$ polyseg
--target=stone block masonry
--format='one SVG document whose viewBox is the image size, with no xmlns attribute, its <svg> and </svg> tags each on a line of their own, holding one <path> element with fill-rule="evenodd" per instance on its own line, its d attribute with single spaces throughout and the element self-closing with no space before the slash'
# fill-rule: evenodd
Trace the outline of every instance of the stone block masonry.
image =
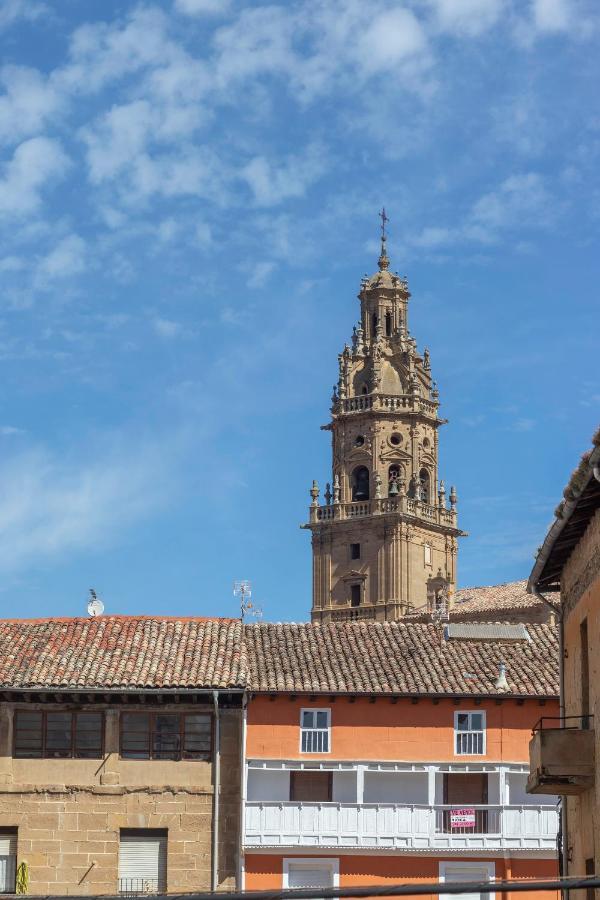
<svg viewBox="0 0 600 900">
<path fill-rule="evenodd" d="M 17 828 L 17 862 L 27 861 L 30 874 L 29 894 L 79 895 L 116 894 L 119 889 L 119 842 L 121 829 L 165 829 L 167 833 L 167 891 L 210 891 L 214 783 L 210 761 L 122 760 L 113 741 L 109 740 L 104 759 L 13 759 L 11 754 L 12 710 L 5 704 L 0 712 L 0 731 L 5 735 L 0 754 L 0 768 L 4 775 L 0 788 L 0 828 Z M 220 818 L 218 889 L 235 890 L 239 842 L 240 794 L 240 715 L 238 709 L 222 711 Z M 103 783 L 108 771 L 114 783 Z M 107 722 L 111 721 L 112 711 L 107 711 Z"/>
</svg>

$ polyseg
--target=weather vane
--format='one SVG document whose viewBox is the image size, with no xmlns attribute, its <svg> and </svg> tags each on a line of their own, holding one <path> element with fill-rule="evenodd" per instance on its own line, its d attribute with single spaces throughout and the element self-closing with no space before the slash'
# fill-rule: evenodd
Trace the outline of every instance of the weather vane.
<svg viewBox="0 0 600 900">
<path fill-rule="evenodd" d="M 240 616 L 242 623 L 246 615 L 252 616 L 258 619 L 262 619 L 262 608 L 255 605 L 251 600 L 252 594 L 251 583 L 247 580 L 234 581 L 233 590 L 233 596 L 240 598 Z"/>
</svg>

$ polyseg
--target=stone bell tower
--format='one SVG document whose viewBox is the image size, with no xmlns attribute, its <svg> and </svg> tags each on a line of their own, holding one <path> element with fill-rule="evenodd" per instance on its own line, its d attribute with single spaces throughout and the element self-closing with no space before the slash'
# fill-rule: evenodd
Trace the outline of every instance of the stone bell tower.
<svg viewBox="0 0 600 900">
<path fill-rule="evenodd" d="M 428 349 L 420 355 L 408 328 L 408 281 L 389 271 L 385 227 L 387 218 L 383 209 L 379 272 L 362 280 L 359 296 L 361 317 L 353 331 L 352 342 L 339 356 L 339 380 L 333 391 L 330 423 L 322 427 L 331 432 L 333 456 L 332 483 L 325 486 L 324 505 L 320 505 L 317 482 L 312 485 L 309 528 L 312 533 L 313 567 L 312 621 L 317 622 L 360 620 L 393 621 L 428 604 L 439 611 L 440 595 L 451 604 L 456 582 L 457 539 L 462 533 L 457 526 L 457 499 L 454 487 L 450 488 L 448 509 L 444 482 L 438 480 L 438 428 L 446 421 L 438 417 L 439 400 L 436 384 L 432 380 Z"/>
</svg>

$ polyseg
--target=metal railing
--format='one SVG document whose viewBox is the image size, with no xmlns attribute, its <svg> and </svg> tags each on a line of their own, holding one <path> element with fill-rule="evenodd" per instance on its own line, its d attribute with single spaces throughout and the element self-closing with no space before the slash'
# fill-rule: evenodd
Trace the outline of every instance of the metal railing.
<svg viewBox="0 0 600 900">
<path fill-rule="evenodd" d="M 486 807 L 474 806 L 470 804 L 463 804 L 462 806 L 450 805 L 436 808 L 436 833 L 459 835 L 480 834 L 501 834 L 501 807 L 494 806 Z"/>
<path fill-rule="evenodd" d="M 568 730 L 589 730 L 593 722 L 594 716 L 590 714 L 585 715 L 556 717 L 543 716 L 539 719 L 532 728 L 532 735 L 543 730 L 555 729 Z M 555 723 L 550 725 L 545 723 Z"/>
<path fill-rule="evenodd" d="M 456 731 L 456 751 L 457 755 L 482 755 L 484 752 L 484 730 L 471 730 L 469 731 Z"/>
<path fill-rule="evenodd" d="M 325 753 L 329 752 L 329 731 L 327 728 L 323 729 L 301 728 L 301 745 L 303 753 Z"/>
<path fill-rule="evenodd" d="M 144 894 L 151 894 L 158 893 L 165 890 L 165 885 L 160 883 L 159 878 L 141 877 L 128 877 L 126 878 L 119 878 L 119 894 L 123 896 L 136 896 Z"/>
</svg>

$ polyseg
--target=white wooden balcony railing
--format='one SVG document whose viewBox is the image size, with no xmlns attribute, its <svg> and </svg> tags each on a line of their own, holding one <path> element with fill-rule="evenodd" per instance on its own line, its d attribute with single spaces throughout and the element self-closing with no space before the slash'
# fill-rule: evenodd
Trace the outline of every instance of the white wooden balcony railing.
<svg viewBox="0 0 600 900">
<path fill-rule="evenodd" d="M 471 826 L 455 824 L 458 818 L 450 813 L 458 807 L 417 805 L 320 802 L 270 802 L 252 801 L 246 803 L 245 842 L 246 847 L 291 847 L 390 848 L 410 850 L 433 850 L 437 849 L 503 851 L 509 849 L 555 850 L 558 820 L 556 807 L 547 805 L 467 806 L 474 811 L 475 824 Z"/>
</svg>

